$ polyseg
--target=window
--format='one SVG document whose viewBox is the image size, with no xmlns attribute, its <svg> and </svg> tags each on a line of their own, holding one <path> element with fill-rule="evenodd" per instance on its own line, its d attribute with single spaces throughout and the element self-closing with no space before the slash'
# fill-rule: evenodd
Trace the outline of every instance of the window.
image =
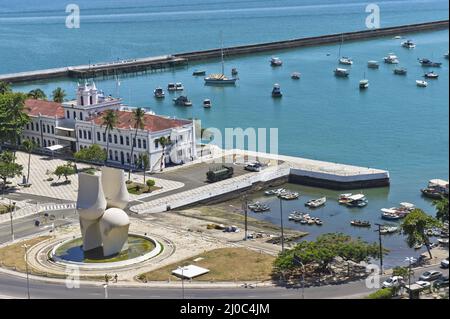
<svg viewBox="0 0 450 319">
<path fill-rule="evenodd" d="M 117 144 L 118 142 L 118 140 L 117 135 L 114 135 L 114 143 Z"/>
<path fill-rule="evenodd" d="M 113 154 L 112 150 L 109 150 L 109 156 L 110 160 L 113 160 Z"/>
<path fill-rule="evenodd" d="M 42 132 L 45 133 L 46 133 L 45 126 L 44 124 L 42 127 Z"/>
<path fill-rule="evenodd" d="M 180 141 L 184 140 L 183 139 L 183 135 L 180 135 L 179 138 Z"/>
<path fill-rule="evenodd" d="M 130 163 L 130 154 L 128 153 L 126 154 L 127 162 L 128 163 Z"/>
<path fill-rule="evenodd" d="M 88 139 L 91 140 L 92 138 L 91 131 L 88 131 Z"/>
<path fill-rule="evenodd" d="M 80 120 L 83 120 L 83 114 L 84 113 L 80 112 Z"/>
<path fill-rule="evenodd" d="M 55 141 L 53 139 L 52 144 L 53 145 L 55 145 Z"/>
<path fill-rule="evenodd" d="M 47 123 L 47 133 L 50 133 L 50 127 Z"/>
<path fill-rule="evenodd" d="M 32 142 L 35 142 L 35 137 L 33 135 L 32 140 Z"/>
<path fill-rule="evenodd" d="M 97 141 L 100 141 L 101 140 L 101 136 L 100 132 L 97 132 Z"/>
<path fill-rule="evenodd" d="M 141 139 L 138 139 L 138 148 L 141 148 Z"/>
<path fill-rule="evenodd" d="M 76 121 L 76 113 L 77 112 L 73 111 L 73 117 Z"/>
<path fill-rule="evenodd" d="M 70 118 L 70 113 L 68 109 L 66 112 L 66 115 L 69 120 Z"/>
<path fill-rule="evenodd" d="M 37 145 L 40 146 L 40 139 L 38 138 L 35 140 L 37 141 Z"/>
<path fill-rule="evenodd" d="M 51 127 L 52 134 L 55 134 L 55 129 L 53 125 Z"/>
<path fill-rule="evenodd" d="M 35 123 L 31 122 L 31 130 L 34 130 L 34 124 Z"/>
<path fill-rule="evenodd" d="M 110 144 L 112 141 L 112 135 L 110 134 L 108 134 L 108 140 Z"/>
<path fill-rule="evenodd" d="M 79 133 L 79 138 L 82 139 L 83 138 L 82 135 L 82 131 L 80 128 Z"/>
<path fill-rule="evenodd" d="M 143 148 L 146 149 L 147 149 L 147 145 L 146 140 L 143 140 Z"/>
<path fill-rule="evenodd" d="M 118 151 L 113 152 L 115 153 L 115 161 L 118 161 L 119 160 L 118 155 Z"/>
<path fill-rule="evenodd" d="M 29 124 L 26 124 L 26 129 L 29 130 Z"/>
<path fill-rule="evenodd" d="M 126 138 L 126 145 L 129 146 L 130 145 L 130 141 L 128 135 Z M 128 160 L 128 162 L 129 162 L 129 161 Z"/>
<path fill-rule="evenodd" d="M 133 147 L 136 147 L 136 140 L 137 139 L 133 138 Z"/>
<path fill-rule="evenodd" d="M 155 149 L 158 149 L 159 145 L 159 140 L 154 140 Z"/>
<path fill-rule="evenodd" d="M 123 141 L 123 136 L 120 136 L 120 144 L 123 145 L 124 139 Z"/>
<path fill-rule="evenodd" d="M 106 142 L 106 133 L 103 133 L 103 142 Z"/>
<path fill-rule="evenodd" d="M 47 147 L 47 143 L 45 139 L 44 138 L 43 143 L 44 147 Z"/>
<path fill-rule="evenodd" d="M 36 123 L 36 131 L 40 132 L 39 131 L 39 125 L 40 124 Z"/>
</svg>

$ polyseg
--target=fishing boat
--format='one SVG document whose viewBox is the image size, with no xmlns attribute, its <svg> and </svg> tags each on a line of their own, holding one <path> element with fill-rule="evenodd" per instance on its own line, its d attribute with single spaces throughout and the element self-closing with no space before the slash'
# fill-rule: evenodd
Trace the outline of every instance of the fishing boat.
<svg viewBox="0 0 450 319">
<path fill-rule="evenodd" d="M 356 194 L 348 197 L 348 201 L 345 204 L 350 207 L 358 207 L 360 208 L 366 206 L 368 203 L 368 201 L 364 194 Z"/>
<path fill-rule="evenodd" d="M 212 106 L 211 100 L 209 99 L 205 99 L 203 102 L 203 107 L 206 108 L 211 108 Z"/>
<path fill-rule="evenodd" d="M 428 82 L 427 82 L 423 80 L 416 80 L 416 85 L 419 87 L 426 87 L 428 86 Z"/>
<path fill-rule="evenodd" d="M 382 225 L 380 228 L 380 233 L 384 235 L 388 234 L 392 234 L 398 231 L 399 229 L 399 227 L 398 226 Z"/>
<path fill-rule="evenodd" d="M 287 191 L 283 188 L 277 188 L 279 189 L 274 189 L 266 191 L 265 190 L 265 195 L 269 196 L 274 195 L 279 195 L 279 194 Z"/>
<path fill-rule="evenodd" d="M 272 91 L 272 97 L 277 98 L 283 97 L 281 96 L 283 95 L 279 84 L 274 84 Z"/>
<path fill-rule="evenodd" d="M 294 200 L 299 198 L 300 194 L 297 192 L 284 192 L 286 193 L 281 193 L 278 197 L 284 200 Z"/>
<path fill-rule="evenodd" d="M 379 64 L 378 61 L 372 60 L 368 61 L 367 64 L 368 68 L 374 69 L 378 69 L 379 68 Z"/>
<path fill-rule="evenodd" d="M 341 204 L 344 204 L 348 202 L 349 201 L 349 197 L 352 196 L 352 193 L 342 193 L 344 194 L 340 194 L 338 198 L 338 202 Z"/>
<path fill-rule="evenodd" d="M 321 197 L 323 198 L 313 199 L 312 199 L 306 202 L 305 205 L 306 206 L 312 208 L 316 208 L 321 206 L 325 204 L 326 202 L 326 197 Z"/>
<path fill-rule="evenodd" d="M 206 75 L 206 71 L 204 70 L 195 70 L 192 75 L 195 76 L 204 76 Z"/>
<path fill-rule="evenodd" d="M 424 67 L 441 67 L 442 63 L 440 62 L 434 62 L 426 58 L 421 58 L 423 59 L 418 59 L 420 64 Z"/>
<path fill-rule="evenodd" d="M 323 224 L 322 220 L 321 220 L 317 218 L 315 220 L 316 225 L 320 226 L 324 225 Z"/>
<path fill-rule="evenodd" d="M 238 70 L 236 68 L 232 68 L 231 73 L 232 76 L 237 76 L 238 74 Z"/>
<path fill-rule="evenodd" d="M 341 43 L 340 43 L 338 56 L 339 58 L 338 60 L 339 64 L 347 65 L 351 65 L 353 64 L 353 60 L 350 58 L 346 56 L 341 56 L 341 52 L 342 46 L 344 42 L 344 34 L 342 34 L 341 37 Z"/>
<path fill-rule="evenodd" d="M 386 57 L 383 58 L 385 63 L 390 64 L 398 64 L 399 62 L 399 60 L 397 56 L 393 53 L 389 53 Z"/>
<path fill-rule="evenodd" d="M 433 179 L 428 182 L 428 183 L 427 187 L 425 189 L 421 189 L 422 194 L 427 197 L 434 199 L 440 199 L 443 197 L 448 197 L 449 195 L 449 182 L 441 179 Z"/>
<path fill-rule="evenodd" d="M 416 45 L 413 41 L 409 40 L 402 42 L 401 45 L 403 47 L 409 49 L 415 48 L 416 46 Z"/>
<path fill-rule="evenodd" d="M 399 207 L 383 208 L 381 210 L 383 219 L 393 220 L 397 220 L 406 217 L 409 213 L 415 209 L 415 205 L 407 202 L 402 202 Z"/>
<path fill-rule="evenodd" d="M 395 68 L 393 71 L 394 74 L 399 75 L 406 75 L 407 73 L 407 69 L 403 67 L 398 67 L 400 68 Z"/>
<path fill-rule="evenodd" d="M 424 77 L 430 79 L 438 79 L 439 75 L 433 71 L 429 72 L 428 72 L 424 74 Z"/>
<path fill-rule="evenodd" d="M 176 91 L 176 87 L 175 83 L 169 83 L 167 87 L 167 90 L 170 91 Z"/>
<path fill-rule="evenodd" d="M 299 72 L 295 72 L 291 74 L 291 78 L 295 80 L 296 80 L 300 79 L 301 75 Z"/>
<path fill-rule="evenodd" d="M 254 202 L 256 203 L 249 204 L 248 207 L 250 210 L 256 213 L 263 212 L 270 210 L 270 207 L 267 205 L 260 202 Z"/>
<path fill-rule="evenodd" d="M 219 74 L 212 74 L 204 78 L 205 84 L 208 85 L 235 85 L 237 78 L 233 76 L 229 79 L 225 74 L 224 52 L 223 49 L 223 42 L 222 40 L 221 51 L 221 64 L 222 72 Z"/>
<path fill-rule="evenodd" d="M 349 223 L 353 226 L 358 227 L 371 227 L 371 223 L 368 221 L 357 220 L 353 220 Z"/>
<path fill-rule="evenodd" d="M 343 68 L 336 68 L 334 71 L 335 76 L 340 77 L 348 77 L 349 75 L 349 71 L 347 69 Z"/>
<path fill-rule="evenodd" d="M 361 89 L 365 89 L 369 87 L 369 80 L 367 79 L 363 79 L 359 81 L 359 88 Z"/>
<path fill-rule="evenodd" d="M 448 60 L 449 58 L 449 51 L 448 51 L 444 54 L 444 58 Z"/>
<path fill-rule="evenodd" d="M 154 92 L 154 97 L 160 99 L 165 97 L 165 93 L 163 89 L 161 87 L 157 87 L 154 91 L 153 94 Z"/>
<path fill-rule="evenodd" d="M 180 106 L 188 106 L 186 107 L 192 106 L 192 102 L 186 97 L 188 96 L 179 96 L 178 98 L 174 98 L 173 101 L 175 105 Z"/>
<path fill-rule="evenodd" d="M 313 225 L 317 222 L 314 221 L 316 220 L 311 218 L 307 220 L 307 224 L 309 225 Z"/>
<path fill-rule="evenodd" d="M 271 66 L 276 67 L 282 66 L 283 63 L 280 58 L 276 57 L 272 57 L 270 62 Z"/>
</svg>

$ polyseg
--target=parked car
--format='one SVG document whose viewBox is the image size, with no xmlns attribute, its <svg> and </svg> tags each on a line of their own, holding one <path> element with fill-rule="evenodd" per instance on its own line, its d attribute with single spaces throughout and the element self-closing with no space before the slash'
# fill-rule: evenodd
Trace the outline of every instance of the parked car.
<svg viewBox="0 0 450 319">
<path fill-rule="evenodd" d="M 449 277 L 447 276 L 442 276 L 442 277 L 436 280 L 433 284 L 433 285 L 435 288 L 448 287 L 449 285 Z"/>
<path fill-rule="evenodd" d="M 251 162 L 246 164 L 244 168 L 246 170 L 256 172 L 260 172 L 262 168 L 262 164 L 258 162 Z"/>
<path fill-rule="evenodd" d="M 449 259 L 447 256 L 447 258 L 441 261 L 441 267 L 445 269 L 449 268 Z"/>
<path fill-rule="evenodd" d="M 422 281 L 432 281 L 438 279 L 442 276 L 442 272 L 438 271 L 431 270 L 433 271 L 427 271 L 422 274 L 419 279 Z"/>
<path fill-rule="evenodd" d="M 416 284 L 421 286 L 422 288 L 427 289 L 425 288 L 429 288 L 431 287 L 431 283 L 428 281 L 417 281 Z"/>
<path fill-rule="evenodd" d="M 401 287 L 399 286 L 403 285 L 403 277 L 399 276 L 395 276 L 391 277 L 382 283 L 382 288 Z"/>
</svg>

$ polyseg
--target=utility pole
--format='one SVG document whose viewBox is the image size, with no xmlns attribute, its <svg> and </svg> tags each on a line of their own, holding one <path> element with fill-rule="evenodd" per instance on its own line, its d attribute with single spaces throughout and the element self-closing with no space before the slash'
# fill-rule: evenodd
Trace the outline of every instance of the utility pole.
<svg viewBox="0 0 450 319">
<path fill-rule="evenodd" d="M 10 220 L 11 236 L 13 242 L 15 240 L 14 235 L 13 218 L 13 213 L 15 213 L 16 209 L 16 202 L 12 202 L 13 209 L 11 209 L 11 199 L 10 202 Z"/>
<path fill-rule="evenodd" d="M 181 274 L 182 290 L 182 297 L 183 301 L 185 299 L 184 284 L 184 267 L 179 267 L 177 268 L 181 270 Z"/>
<path fill-rule="evenodd" d="M 106 283 L 103 285 L 104 289 L 104 298 L 107 299 L 108 299 L 108 284 Z"/>
<path fill-rule="evenodd" d="M 244 212 L 245 218 L 245 235 L 244 240 L 247 240 L 248 238 L 248 200 L 247 195 L 244 195 L 243 197 L 242 208 Z"/>
<path fill-rule="evenodd" d="M 409 262 L 408 273 L 408 285 L 409 299 L 412 299 L 411 282 L 411 278 L 412 264 L 417 260 L 413 257 L 408 257 L 404 260 L 408 262 Z"/>
<path fill-rule="evenodd" d="M 280 217 L 281 235 L 281 244 L 282 252 L 284 252 L 284 237 L 283 220 L 283 214 L 282 199 L 280 198 Z"/>
<path fill-rule="evenodd" d="M 377 231 L 379 236 L 379 246 L 380 264 L 380 274 L 383 274 L 383 253 L 382 242 L 382 238 L 381 229 L 382 225 L 377 223 L 376 226 L 378 226 L 378 230 L 375 231 Z"/>
<path fill-rule="evenodd" d="M 27 298 L 30 299 L 30 294 L 29 277 L 28 259 L 28 249 L 30 246 L 26 244 L 25 244 L 21 246 L 25 249 L 25 253 L 26 271 L 27 289 Z"/>
</svg>

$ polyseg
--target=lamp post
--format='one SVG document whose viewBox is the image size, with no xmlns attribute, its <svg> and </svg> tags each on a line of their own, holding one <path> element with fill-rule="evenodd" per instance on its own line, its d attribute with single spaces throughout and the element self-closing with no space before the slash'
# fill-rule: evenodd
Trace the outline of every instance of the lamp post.
<svg viewBox="0 0 450 319">
<path fill-rule="evenodd" d="M 108 299 L 108 284 L 106 283 L 103 285 L 104 289 L 104 298 L 107 299 Z"/>
<path fill-rule="evenodd" d="M 404 260 L 409 263 L 408 272 L 408 280 L 409 290 L 408 288 L 409 295 L 409 299 L 412 299 L 411 284 L 411 276 L 412 264 L 417 260 L 413 257 L 408 257 Z"/>
<path fill-rule="evenodd" d="M 302 268 L 301 282 L 302 288 L 302 299 L 304 299 L 304 279 L 305 267 L 300 258 L 296 255 L 294 255 L 293 260 L 296 265 L 300 265 Z"/>
<path fill-rule="evenodd" d="M 378 232 L 379 242 L 379 246 L 380 264 L 380 274 L 383 274 L 383 253 L 382 242 L 382 238 L 381 229 L 382 225 L 377 223 L 378 224 L 374 224 L 379 228 L 375 231 Z"/>
<path fill-rule="evenodd" d="M 283 220 L 283 214 L 282 199 L 280 198 L 280 217 L 281 235 L 281 247 L 283 253 L 284 251 L 284 237 Z"/>
<path fill-rule="evenodd" d="M 178 267 L 179 270 L 181 270 L 181 275 L 182 291 L 182 299 L 185 299 L 184 284 L 184 267 Z"/>
<path fill-rule="evenodd" d="M 29 277 L 28 260 L 28 249 L 30 246 L 26 244 L 25 244 L 21 246 L 25 249 L 25 253 L 26 271 L 27 289 L 27 298 L 30 299 L 30 294 Z"/>
<path fill-rule="evenodd" d="M 11 210 L 10 208 L 10 220 L 11 236 L 13 242 L 15 240 L 14 235 L 13 218 L 13 212 L 15 215 L 16 207 L 16 202 L 12 202 L 13 209 Z M 11 205 L 11 199 L 10 201 L 10 207 Z"/>
<path fill-rule="evenodd" d="M 244 212 L 245 218 L 245 229 L 244 240 L 247 240 L 248 238 L 248 200 L 246 195 L 244 195 L 243 198 L 242 208 Z"/>
</svg>

